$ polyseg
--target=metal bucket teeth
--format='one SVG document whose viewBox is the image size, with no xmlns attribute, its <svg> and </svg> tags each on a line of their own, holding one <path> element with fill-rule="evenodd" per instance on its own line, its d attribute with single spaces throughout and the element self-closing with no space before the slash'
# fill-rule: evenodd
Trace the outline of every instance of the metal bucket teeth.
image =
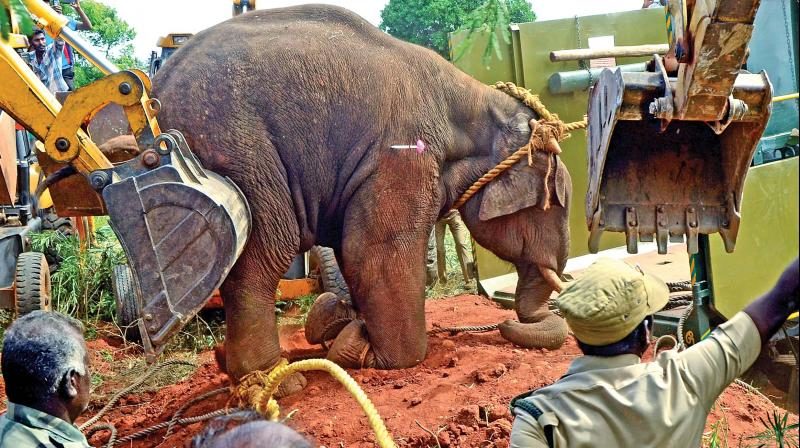
<svg viewBox="0 0 800 448">
<path fill-rule="evenodd" d="M 624 73 L 605 70 L 600 76 L 590 95 L 588 151 L 589 169 L 589 186 L 586 198 L 586 219 L 590 231 L 589 250 L 598 252 L 600 237 L 603 231 L 625 232 L 628 252 L 637 253 L 637 241 L 656 241 L 659 253 L 666 253 L 668 242 L 686 241 L 689 252 L 696 253 L 698 249 L 698 234 L 720 233 L 728 253 L 734 250 L 740 219 L 740 203 L 746 174 L 770 113 L 771 86 L 765 74 L 740 74 L 734 85 L 732 96 L 747 104 L 746 112 L 720 129 L 707 122 L 674 119 L 664 128 L 662 121 L 654 118 L 646 112 L 646 107 L 664 92 L 663 82 L 656 73 Z"/>
<path fill-rule="evenodd" d="M 241 253 L 249 235 L 251 219 L 247 202 L 238 187 L 228 179 L 203 169 L 177 131 L 169 131 L 175 145 L 160 167 L 142 172 L 138 158 L 117 168 L 113 172 L 123 178 L 104 188 L 103 193 L 112 225 L 128 257 L 136 286 L 141 319 L 139 327 L 147 354 L 153 356 L 159 353 L 172 335 L 178 332 L 202 307 L 222 282 Z"/>
</svg>

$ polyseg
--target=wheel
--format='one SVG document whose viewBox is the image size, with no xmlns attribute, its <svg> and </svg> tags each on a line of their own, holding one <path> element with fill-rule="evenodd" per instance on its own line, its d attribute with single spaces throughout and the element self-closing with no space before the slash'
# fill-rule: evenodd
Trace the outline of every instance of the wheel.
<svg viewBox="0 0 800 448">
<path fill-rule="evenodd" d="M 17 318 L 36 310 L 44 310 L 48 311 L 52 309 L 51 297 L 51 281 L 49 268 L 44 254 L 37 252 L 25 252 L 18 255 L 15 273 L 15 307 Z"/>
<path fill-rule="evenodd" d="M 351 303 L 351 298 L 349 289 L 342 275 L 333 249 L 320 246 L 313 246 L 311 249 L 311 256 L 316 258 L 319 269 L 320 280 L 324 291 L 333 293 L 342 300 Z"/>
<path fill-rule="evenodd" d="M 139 308 L 136 298 L 131 269 L 126 265 L 118 265 L 113 267 L 112 288 L 116 303 L 117 317 L 118 324 L 121 329 L 126 340 L 137 342 L 141 340 L 141 336 L 138 328 Z"/>
<path fill-rule="evenodd" d="M 42 230 L 53 230 L 58 232 L 65 236 L 69 236 L 74 234 L 74 228 L 72 220 L 70 218 L 60 217 L 55 213 L 49 210 L 42 218 Z"/>
</svg>

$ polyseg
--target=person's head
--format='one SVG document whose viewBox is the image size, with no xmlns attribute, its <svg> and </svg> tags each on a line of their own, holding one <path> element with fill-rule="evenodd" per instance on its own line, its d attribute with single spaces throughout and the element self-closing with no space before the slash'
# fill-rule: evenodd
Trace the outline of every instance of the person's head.
<svg viewBox="0 0 800 448">
<path fill-rule="evenodd" d="M 45 32 L 41 29 L 35 29 L 32 34 L 30 38 L 30 43 L 33 49 L 38 53 L 43 53 L 46 49 L 46 41 Z"/>
<path fill-rule="evenodd" d="M 652 315 L 664 307 L 669 299 L 669 291 L 665 283 L 656 277 L 644 273 L 638 268 L 618 260 L 604 258 L 595 262 L 575 281 L 569 284 L 558 297 L 557 305 L 579 343 L 580 347 L 584 354 L 598 356 L 612 356 L 629 353 L 641 356 L 647 348 L 649 336 L 649 329 L 653 322 Z"/>
<path fill-rule="evenodd" d="M 194 437 L 191 444 L 192 448 L 253 448 L 265 446 L 276 448 L 312 448 L 311 444 L 297 432 L 284 424 L 266 421 L 257 413 L 253 411 L 242 411 L 226 416 L 218 417 L 211 421 L 201 433 Z M 233 422 L 240 425 L 229 429 Z"/>
<path fill-rule="evenodd" d="M 83 337 L 83 327 L 80 322 L 56 312 L 44 311 L 35 311 L 14 321 L 5 334 L 2 351 L 2 372 L 6 386 L 6 391 L 9 401 L 51 413 L 54 411 L 65 414 L 72 423 L 87 407 L 89 400 L 90 378 L 88 351 Z"/>
</svg>

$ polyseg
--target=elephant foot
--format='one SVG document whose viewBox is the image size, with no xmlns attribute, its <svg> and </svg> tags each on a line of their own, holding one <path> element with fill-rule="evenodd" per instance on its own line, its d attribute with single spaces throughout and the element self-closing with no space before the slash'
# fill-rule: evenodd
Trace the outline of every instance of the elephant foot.
<svg viewBox="0 0 800 448">
<path fill-rule="evenodd" d="M 305 336 L 308 342 L 312 344 L 321 344 L 329 340 L 336 338 L 343 328 L 356 318 L 356 312 L 349 303 L 330 292 L 326 292 L 318 296 L 308 313 L 305 325 Z"/>
<path fill-rule="evenodd" d="M 527 348 L 542 348 L 553 350 L 562 346 L 566 339 L 568 332 L 568 328 L 565 321 L 560 317 L 548 312 L 548 315 L 537 321 L 529 323 L 525 323 L 509 320 L 504 322 L 499 325 L 499 329 L 502 336 L 507 340 L 517 345 Z"/>
<path fill-rule="evenodd" d="M 307 383 L 305 376 L 300 373 L 294 373 L 283 380 L 274 394 L 274 399 L 279 399 L 293 394 L 302 390 L 306 387 Z"/>
<path fill-rule="evenodd" d="M 332 345 L 326 358 L 345 368 L 354 368 L 375 367 L 375 357 L 370 345 L 365 325 L 362 320 L 353 320 L 344 327 L 338 335 Z"/>
</svg>

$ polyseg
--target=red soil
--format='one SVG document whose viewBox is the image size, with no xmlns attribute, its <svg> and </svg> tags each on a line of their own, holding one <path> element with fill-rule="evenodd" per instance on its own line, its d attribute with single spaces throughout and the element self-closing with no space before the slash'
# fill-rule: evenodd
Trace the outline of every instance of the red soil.
<svg viewBox="0 0 800 448">
<path fill-rule="evenodd" d="M 563 374 L 571 360 L 580 353 L 572 337 L 561 349 L 554 351 L 520 349 L 503 340 L 497 332 L 479 334 L 435 335 L 430 337 L 427 359 L 415 368 L 393 371 L 365 370 L 349 372 L 372 400 L 399 445 L 415 447 L 437 446 L 433 438 L 421 426 L 437 434 L 441 447 L 507 447 L 512 420 L 507 407 L 510 399 L 519 393 L 551 383 Z M 375 447 L 374 438 L 364 414 L 347 392 L 325 373 L 307 373 L 308 385 L 304 391 L 281 400 L 282 416 L 294 409 L 298 411 L 286 422 L 318 444 L 330 447 Z M 211 351 L 200 355 L 203 365 L 187 380 L 152 393 L 137 394 L 126 397 L 104 418 L 116 426 L 120 437 L 170 419 L 176 410 L 194 397 L 227 384 L 227 377 L 218 371 Z M 759 419 L 773 409 L 770 403 L 733 385 L 725 391 L 707 422 L 707 429 L 722 417 L 727 420 L 728 430 L 727 439 L 731 446 L 738 446 L 739 439 L 756 434 L 764 429 Z M 428 301 L 426 313 L 429 327 L 491 324 L 513 317 L 513 312 L 501 309 L 492 302 L 479 296 L 464 296 Z M 178 429 L 165 440 L 163 431 L 124 446 L 139 447 L 183 447 L 203 426 L 202 422 Z M 318 350 L 305 344 L 302 330 L 281 332 L 282 346 L 289 351 L 288 356 L 305 356 Z M 184 415 L 194 416 L 225 407 L 228 397 L 227 393 L 203 401 L 189 409 Z M 89 441 L 96 447 L 107 439 L 107 434 L 99 433 Z M 96 403 L 87 415 L 91 415 L 106 403 Z M 102 369 L 103 359 L 95 359 L 95 369 Z M 796 422 L 798 417 L 792 414 L 791 421 Z"/>
</svg>

